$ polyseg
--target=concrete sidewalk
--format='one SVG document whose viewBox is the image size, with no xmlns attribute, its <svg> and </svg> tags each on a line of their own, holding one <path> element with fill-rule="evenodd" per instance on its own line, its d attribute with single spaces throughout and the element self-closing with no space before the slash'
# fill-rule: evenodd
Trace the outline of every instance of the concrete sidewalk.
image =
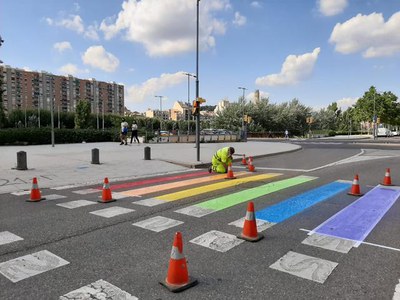
<svg viewBox="0 0 400 300">
<path fill-rule="evenodd" d="M 97 184 L 101 185 L 105 177 L 108 177 L 111 183 L 118 180 L 125 180 L 172 173 L 188 171 L 192 168 L 206 167 L 210 162 L 213 154 L 221 147 L 230 146 L 236 147 L 235 160 L 240 161 L 243 155 L 257 157 L 299 150 L 300 146 L 288 143 L 266 142 L 250 142 L 244 143 L 208 143 L 200 144 L 200 161 L 197 161 L 197 150 L 194 143 L 142 144 L 119 145 L 119 143 L 93 143 L 71 144 L 50 145 L 28 146 L 6 146 L 0 147 L 0 194 L 5 193 L 23 191 L 29 191 L 32 186 L 32 178 L 37 176 L 40 188 L 59 188 L 69 186 L 83 186 L 91 184 Z M 28 170 L 16 170 L 17 162 L 17 154 L 20 150 L 26 152 Z M 100 164 L 91 164 L 93 148 L 99 149 Z M 144 160 L 144 147 L 150 147 L 151 160 Z"/>
</svg>

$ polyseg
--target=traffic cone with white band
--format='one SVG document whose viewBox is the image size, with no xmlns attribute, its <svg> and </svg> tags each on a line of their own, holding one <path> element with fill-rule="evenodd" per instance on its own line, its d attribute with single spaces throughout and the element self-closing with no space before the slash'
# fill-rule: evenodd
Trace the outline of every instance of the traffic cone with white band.
<svg viewBox="0 0 400 300">
<path fill-rule="evenodd" d="M 226 175 L 225 179 L 236 179 L 236 178 L 233 173 L 232 166 L 232 165 L 230 162 L 228 165 L 227 177 Z"/>
<path fill-rule="evenodd" d="M 107 203 L 116 201 L 116 200 L 112 198 L 111 190 L 110 187 L 108 178 L 106 177 L 104 180 L 103 188 L 102 193 L 102 199 L 100 200 L 98 200 L 98 202 L 103 203 Z"/>
<path fill-rule="evenodd" d="M 173 243 L 167 275 L 166 280 L 159 283 L 165 287 L 172 292 L 180 292 L 191 287 L 196 285 L 198 282 L 197 280 L 189 277 L 187 268 L 187 264 L 186 259 L 183 253 L 183 248 L 182 235 L 180 232 L 176 232 Z"/>
<path fill-rule="evenodd" d="M 46 199 L 43 197 L 41 197 L 41 193 L 38 186 L 37 178 L 35 177 L 34 176 L 32 183 L 32 187 L 30 195 L 30 199 L 26 200 L 28 202 L 38 202 Z"/>
<path fill-rule="evenodd" d="M 350 192 L 347 193 L 350 195 L 357 196 L 361 196 L 363 195 L 360 190 L 359 181 L 359 179 L 358 174 L 356 174 L 353 180 L 352 186 Z"/>
<path fill-rule="evenodd" d="M 390 168 L 387 168 L 386 170 L 384 179 L 382 185 L 386 186 L 390 186 L 392 185 L 390 173 Z"/>
<path fill-rule="evenodd" d="M 257 228 L 256 219 L 254 209 L 254 204 L 253 202 L 249 202 L 247 208 L 246 215 L 243 228 L 241 235 L 238 236 L 238 238 L 243 239 L 247 241 L 254 242 L 256 242 L 260 240 L 265 237 L 263 235 L 258 233 Z"/>
<path fill-rule="evenodd" d="M 247 165 L 247 163 L 246 158 L 244 153 L 243 156 L 241 164 L 243 165 Z"/>
<path fill-rule="evenodd" d="M 248 164 L 248 171 L 251 172 L 255 172 L 255 168 L 253 164 L 253 157 L 249 157 Z"/>
</svg>

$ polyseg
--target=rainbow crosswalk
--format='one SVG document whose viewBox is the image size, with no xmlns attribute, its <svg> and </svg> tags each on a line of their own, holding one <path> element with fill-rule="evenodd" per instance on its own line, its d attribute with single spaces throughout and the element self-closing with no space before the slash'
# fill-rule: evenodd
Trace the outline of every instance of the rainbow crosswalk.
<svg viewBox="0 0 400 300">
<path fill-rule="evenodd" d="M 61 209 L 73 210 L 88 206 L 94 209 L 88 213 L 99 218 L 116 218 L 123 215 L 135 214 L 136 210 L 144 210 L 152 206 L 179 202 L 194 199 L 196 203 L 174 210 L 176 217 L 172 218 L 161 215 L 153 215 L 132 224 L 132 230 L 147 230 L 158 233 L 180 226 L 184 226 L 185 222 L 178 217 L 182 215 L 199 218 L 223 211 L 250 201 L 256 201 L 257 207 L 256 215 L 258 231 L 264 231 L 276 224 L 284 222 L 322 202 L 331 200 L 350 189 L 351 182 L 338 180 L 325 184 L 318 184 L 320 178 L 302 175 L 282 179 L 283 173 L 259 173 L 237 172 L 235 180 L 226 180 L 224 175 L 210 175 L 205 172 L 194 172 L 189 174 L 168 176 L 121 184 L 111 185 L 115 198 L 129 200 L 131 204 L 143 206 L 125 207 L 118 205 L 118 201 L 105 206 L 96 202 L 99 196 L 100 188 L 91 188 L 71 191 L 85 199 L 68 201 L 68 197 L 57 195 L 43 195 L 52 201 L 61 201 L 55 205 Z M 356 201 L 352 202 L 341 211 L 329 218 L 311 231 L 302 244 L 348 254 L 351 248 L 359 246 L 400 196 L 400 189 L 396 187 L 387 187 L 377 186 Z M 270 265 L 271 269 L 287 273 L 323 284 L 339 263 L 304 254 L 290 251 Z M 220 252 L 226 252 L 241 245 L 244 241 L 231 234 L 215 229 L 191 238 L 190 243 Z M 12 273 L 13 263 L 21 265 L 21 260 L 29 260 L 32 265 L 42 257 L 49 260 L 56 256 L 60 263 L 53 266 L 47 271 L 66 265 L 68 262 L 48 251 L 33 254 L 0 263 L 0 274 L 15 282 L 25 279 L 25 274 L 30 274 L 28 270 L 23 270 L 24 274 Z M 268 205 L 267 195 L 303 185 L 303 192 L 274 204 Z M 9 243 L 16 243 L 28 237 L 20 237 L 8 231 L 0 233 L 0 246 Z M 242 228 L 244 217 L 227 224 Z M 212 196 L 216 191 L 229 193 L 222 196 Z M 112 285 L 100 279 L 98 284 Z M 310 269 L 318 266 L 311 277 Z M 314 188 L 306 189 L 310 182 Z M 293 268 L 294 265 L 302 265 L 302 268 Z M 240 191 L 231 191 L 240 186 Z M 258 202 L 265 204 L 260 208 Z M 39 275 L 32 271 L 32 276 Z M 207 220 L 212 223 L 212 217 Z"/>
</svg>

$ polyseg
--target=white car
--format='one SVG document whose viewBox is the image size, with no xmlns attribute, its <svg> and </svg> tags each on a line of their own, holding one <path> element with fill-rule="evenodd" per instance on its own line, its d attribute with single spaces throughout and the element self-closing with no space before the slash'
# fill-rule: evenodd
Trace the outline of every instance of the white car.
<svg viewBox="0 0 400 300">
<path fill-rule="evenodd" d="M 386 137 L 393 136 L 392 132 L 389 129 L 385 128 L 378 128 L 377 135 L 379 137 Z"/>
</svg>

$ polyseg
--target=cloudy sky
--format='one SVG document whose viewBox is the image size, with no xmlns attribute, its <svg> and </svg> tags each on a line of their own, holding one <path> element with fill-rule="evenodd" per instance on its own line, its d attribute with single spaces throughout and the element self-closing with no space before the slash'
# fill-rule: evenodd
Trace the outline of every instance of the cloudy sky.
<svg viewBox="0 0 400 300">
<path fill-rule="evenodd" d="M 244 91 L 237 87 L 245 87 L 246 98 L 250 99 L 257 89 L 273 103 L 279 103 L 297 98 L 303 103 L 317 109 L 336 101 L 343 109 L 350 105 L 373 84 L 380 91 L 391 91 L 400 97 L 400 0 L 200 0 L 200 29 L 199 78 L 200 96 L 207 100 L 207 104 L 214 105 L 221 100 L 237 101 Z M 94 78 L 100 81 L 114 81 L 125 85 L 125 102 L 128 109 L 143 112 L 149 108 L 159 110 L 161 95 L 163 109 L 170 108 L 175 100 L 188 101 L 188 77 L 184 73 L 196 73 L 196 0 L 114 0 L 110 1 L 88 0 L 75 1 L 71 0 L 2 0 L 0 12 L 0 34 L 5 41 L 0 51 L 0 58 L 6 65 L 31 70 L 43 70 L 59 75 L 70 74 L 80 78 Z M 190 96 L 193 101 L 195 93 L 195 80 L 190 78 Z"/>
</svg>

